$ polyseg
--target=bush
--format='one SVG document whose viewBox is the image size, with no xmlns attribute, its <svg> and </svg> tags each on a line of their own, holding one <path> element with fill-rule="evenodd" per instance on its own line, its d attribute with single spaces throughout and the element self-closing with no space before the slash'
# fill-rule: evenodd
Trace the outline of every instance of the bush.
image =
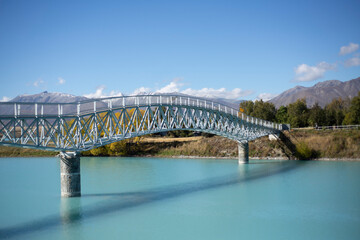
<svg viewBox="0 0 360 240">
<path fill-rule="evenodd" d="M 319 155 L 318 152 L 313 149 L 312 149 L 304 142 L 298 142 L 300 143 L 296 144 L 296 157 L 300 160 L 308 160 L 316 158 Z"/>
<path fill-rule="evenodd" d="M 90 150 L 91 155 L 96 156 L 107 156 L 108 154 L 108 150 L 107 152 L 106 146 L 103 146 L 93 149 Z"/>
</svg>

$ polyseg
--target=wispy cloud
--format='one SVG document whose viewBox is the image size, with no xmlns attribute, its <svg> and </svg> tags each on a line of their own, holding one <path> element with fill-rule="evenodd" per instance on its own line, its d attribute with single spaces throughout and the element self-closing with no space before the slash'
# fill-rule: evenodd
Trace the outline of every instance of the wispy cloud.
<svg viewBox="0 0 360 240">
<path fill-rule="evenodd" d="M 110 93 L 106 96 L 108 97 L 112 97 L 123 96 L 123 92 L 122 94 L 121 92 L 116 90 L 114 90 L 110 91 Z"/>
<path fill-rule="evenodd" d="M 184 85 L 181 78 L 175 78 L 175 79 L 165 86 L 155 91 L 157 93 L 171 93 L 176 92 L 185 94 L 193 96 L 203 97 L 210 98 L 218 98 L 233 99 L 237 99 L 241 97 L 247 96 L 253 93 L 253 91 L 245 90 L 245 91 L 239 88 L 235 88 L 231 90 L 227 90 L 226 88 L 218 88 L 220 89 L 208 88 L 196 89 L 188 88 L 184 90 L 181 89 Z"/>
<path fill-rule="evenodd" d="M 180 78 L 175 78 L 167 85 L 155 91 L 155 92 L 160 93 L 165 93 L 180 92 L 181 87 L 184 85 L 181 81 L 183 80 Z"/>
<path fill-rule="evenodd" d="M 345 63 L 344 63 L 346 67 L 359 66 L 360 66 L 360 57 L 358 56 L 354 56 L 356 57 L 353 57 L 345 61 Z"/>
<path fill-rule="evenodd" d="M 37 87 L 41 87 L 45 82 L 44 83 L 43 79 L 40 78 L 34 82 L 33 85 L 33 86 Z"/>
<path fill-rule="evenodd" d="M 95 92 L 93 93 L 85 94 L 84 96 L 88 98 L 100 98 L 104 96 L 103 91 L 104 91 L 106 87 L 103 85 L 97 87 Z"/>
<path fill-rule="evenodd" d="M 337 69 L 337 65 L 343 66 L 343 65 L 347 67 L 360 66 L 360 60 L 359 53 L 354 53 L 356 51 L 359 49 L 359 44 L 353 43 L 349 43 L 349 44 L 340 48 L 339 55 L 346 55 L 354 52 L 353 57 L 349 59 L 344 61 L 340 60 L 333 64 L 324 61 L 319 63 L 313 66 L 305 64 L 301 64 L 294 68 L 295 76 L 292 82 L 305 82 L 314 81 L 323 77 L 327 71 L 333 70 Z"/>
<path fill-rule="evenodd" d="M 183 90 L 182 88 L 184 85 L 181 78 L 174 78 L 171 82 L 164 86 L 156 89 L 150 89 L 152 88 L 142 86 L 142 87 L 136 89 L 128 95 L 146 94 L 157 93 L 181 93 L 200 97 L 215 98 L 236 99 L 250 95 L 254 92 L 250 90 L 243 90 L 239 88 L 236 88 L 229 90 L 225 88 L 213 89 L 215 88 L 208 88 L 196 89 L 188 88 Z M 119 91 L 112 91 L 109 93 L 105 93 L 106 86 L 102 85 L 98 87 L 94 93 L 85 94 L 84 96 L 90 98 L 98 98 L 114 96 L 122 96 L 123 94 Z"/>
<path fill-rule="evenodd" d="M 330 64 L 325 62 L 321 62 L 315 66 L 310 66 L 306 64 L 302 64 L 295 68 L 294 70 L 296 75 L 294 79 L 295 82 L 304 82 L 313 81 L 323 77 L 326 71 L 333 70 L 336 68 L 336 64 Z"/>
<path fill-rule="evenodd" d="M 151 92 L 151 89 L 146 87 L 142 87 L 135 89 L 133 93 L 131 95 L 147 94 Z"/>
<path fill-rule="evenodd" d="M 9 97 L 3 96 L 1 100 L 0 101 L 1 102 L 7 102 L 11 100 Z"/>
<path fill-rule="evenodd" d="M 182 93 L 194 96 L 210 98 L 219 98 L 232 99 L 236 99 L 250 95 L 254 92 L 253 91 L 247 90 L 243 90 L 239 88 L 235 88 L 231 90 L 227 90 L 226 88 L 212 89 L 214 88 L 203 88 L 198 90 L 189 88 L 182 91 L 180 92 Z"/>
<path fill-rule="evenodd" d="M 61 77 L 58 77 L 58 84 L 62 85 L 65 84 L 66 81 Z"/>
<path fill-rule="evenodd" d="M 263 100 L 264 102 L 268 101 L 277 96 L 278 96 L 278 94 L 266 93 L 260 93 L 256 98 L 256 100 Z"/>
<path fill-rule="evenodd" d="M 105 91 L 106 87 L 105 85 L 101 85 L 97 87 L 95 92 L 83 95 L 84 97 L 91 98 L 101 98 L 110 97 L 121 96 L 124 95 L 120 92 L 115 90 L 110 91 L 110 93 L 106 93 Z"/>
<path fill-rule="evenodd" d="M 358 50 L 359 48 L 359 44 L 351 43 L 350 44 L 346 46 L 342 46 L 340 49 L 339 55 L 344 55 L 352 53 Z"/>
</svg>

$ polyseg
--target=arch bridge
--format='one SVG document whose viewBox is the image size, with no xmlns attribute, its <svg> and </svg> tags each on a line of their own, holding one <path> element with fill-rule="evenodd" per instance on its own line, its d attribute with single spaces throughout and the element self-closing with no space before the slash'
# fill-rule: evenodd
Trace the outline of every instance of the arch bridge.
<svg viewBox="0 0 360 240">
<path fill-rule="evenodd" d="M 277 133 L 283 129 L 283 125 L 248 116 L 231 107 L 215 102 L 200 98 L 175 95 L 137 95 L 95 99 L 72 103 L 41 103 L 7 102 L 0 103 L 0 145 L 40 149 L 52 151 L 60 151 L 61 161 L 61 188 L 62 196 L 68 197 L 75 196 L 80 196 L 80 152 L 92 149 L 125 139 L 154 133 L 178 130 L 187 130 L 211 133 L 235 140 L 239 143 L 239 162 L 248 162 L 248 141 L 264 136 Z"/>
</svg>

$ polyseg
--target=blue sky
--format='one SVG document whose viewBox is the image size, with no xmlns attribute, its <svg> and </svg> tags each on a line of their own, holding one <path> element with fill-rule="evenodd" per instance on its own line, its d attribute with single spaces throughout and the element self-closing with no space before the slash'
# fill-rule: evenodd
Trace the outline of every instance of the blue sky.
<svg viewBox="0 0 360 240">
<path fill-rule="evenodd" d="M 336 79 L 346 81 L 360 76 L 360 1 L 229 1 L 225 0 L 217 1 L 208 0 L 204 1 L 136 1 L 38 1 L 0 0 L 0 99 L 10 99 L 20 94 L 34 94 L 42 91 L 61 92 L 92 97 L 115 95 L 122 93 L 129 94 L 143 91 L 152 92 L 178 91 L 201 96 L 210 96 L 245 99 L 267 98 L 297 85 L 311 86 L 320 81 Z"/>
</svg>

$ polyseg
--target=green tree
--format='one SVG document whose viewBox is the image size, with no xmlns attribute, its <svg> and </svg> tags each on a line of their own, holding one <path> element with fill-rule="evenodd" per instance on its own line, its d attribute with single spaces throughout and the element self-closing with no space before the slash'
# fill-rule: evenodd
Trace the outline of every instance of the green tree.
<svg viewBox="0 0 360 240">
<path fill-rule="evenodd" d="M 273 103 L 265 102 L 262 100 L 256 100 L 255 102 L 251 101 L 245 101 L 240 103 L 240 112 L 244 112 L 247 115 L 262 119 L 269 121 L 275 121 L 276 109 Z"/>
<path fill-rule="evenodd" d="M 344 119 L 345 115 L 346 112 L 350 103 L 350 100 L 344 100 L 340 98 L 336 98 L 338 99 L 333 99 L 332 102 L 325 106 L 324 110 L 325 116 L 325 122 L 324 124 L 329 126 L 336 125 L 341 125 Z"/>
<path fill-rule="evenodd" d="M 100 146 L 102 147 L 95 148 L 90 150 L 91 155 L 96 156 L 107 156 L 108 154 L 108 149 L 107 151 L 108 146 Z"/>
<path fill-rule="evenodd" d="M 354 97 L 351 101 L 350 107 L 348 112 L 346 114 L 343 122 L 344 122 L 345 125 L 358 124 L 360 124 L 360 92 L 359 90 L 358 96 Z"/>
<path fill-rule="evenodd" d="M 267 102 L 265 102 L 262 100 L 256 100 L 254 104 L 252 115 L 254 117 L 262 119 L 269 121 L 273 121 L 275 120 L 276 110 L 275 105 L 271 103 Z"/>
<path fill-rule="evenodd" d="M 243 101 L 245 102 L 241 102 L 240 105 L 240 112 L 242 112 L 247 115 L 251 115 L 254 109 L 254 102 L 252 101 Z"/>
<path fill-rule="evenodd" d="M 283 106 L 279 106 L 281 107 L 277 110 L 276 115 L 276 121 L 280 123 L 288 123 L 288 111 L 287 107 Z"/>
<path fill-rule="evenodd" d="M 123 141 L 115 142 L 110 144 L 108 154 L 111 155 L 129 155 L 129 149 L 127 145 L 128 140 L 121 140 Z"/>
<path fill-rule="evenodd" d="M 310 109 L 309 114 L 308 122 L 310 126 L 321 126 L 325 125 L 325 111 L 320 107 L 318 103 L 315 103 L 313 107 Z"/>
<path fill-rule="evenodd" d="M 304 127 L 308 126 L 308 110 L 305 99 L 300 99 L 295 102 L 291 104 L 288 105 L 288 110 L 289 122 L 291 125 L 291 127 Z"/>
</svg>

